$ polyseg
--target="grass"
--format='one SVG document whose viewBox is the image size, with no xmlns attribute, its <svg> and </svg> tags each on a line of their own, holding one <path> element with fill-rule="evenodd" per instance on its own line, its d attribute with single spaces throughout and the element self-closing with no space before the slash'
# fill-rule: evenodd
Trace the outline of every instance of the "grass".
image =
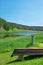
<svg viewBox="0 0 43 65">
<path fill-rule="evenodd" d="M 6 53 L 0 54 L 0 65 L 43 65 L 43 57 L 35 57 L 33 56 L 32 58 L 32 56 L 27 59 L 22 60 L 24 61 L 19 61 L 15 60 L 19 57 L 16 56 L 12 58 L 10 57 L 12 52 L 8 52 Z"/>
<path fill-rule="evenodd" d="M 12 53 L 15 48 L 24 48 L 31 47 L 31 36 L 21 36 L 17 37 L 9 37 L 2 39 L 0 39 L 0 65 L 43 65 L 43 57 L 39 57 L 33 58 L 35 57 L 29 57 L 27 61 L 27 59 L 22 61 L 17 61 L 16 58 L 17 60 L 17 56 L 16 56 L 12 58 L 10 57 Z M 34 35 L 34 46 L 33 47 L 39 47 L 40 47 L 40 44 L 43 43 L 43 33 L 38 34 Z M 43 48 L 43 47 L 42 46 L 42 48 Z"/>
<path fill-rule="evenodd" d="M 30 46 L 31 37 L 27 36 L 29 37 L 23 36 L 25 37 L 22 36 L 18 37 L 10 37 L 2 39 L 0 39 L 0 49 L 1 47 L 0 52 L 5 52 L 10 51 L 16 48 L 24 48 L 29 44 Z"/>
</svg>

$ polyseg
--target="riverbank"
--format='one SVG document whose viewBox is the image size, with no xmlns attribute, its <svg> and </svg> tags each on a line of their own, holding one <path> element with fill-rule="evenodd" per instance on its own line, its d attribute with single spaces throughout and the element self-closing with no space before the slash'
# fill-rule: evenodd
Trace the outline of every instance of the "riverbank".
<svg viewBox="0 0 43 65">
<path fill-rule="evenodd" d="M 15 37 L 25 35 L 29 35 L 33 34 L 37 33 L 35 34 L 39 33 L 43 33 L 42 31 L 38 31 L 26 30 L 22 30 L 18 29 L 20 30 L 16 29 L 12 31 L 12 30 L 7 31 L 1 30 L 0 31 L 0 40 L 2 38 L 11 37 Z"/>
<path fill-rule="evenodd" d="M 11 51 L 15 48 L 23 48 L 27 47 L 25 48 L 33 46 L 30 44 L 32 43 L 31 39 L 31 35 L 29 36 L 18 36 L 12 37 L 8 37 L 1 39 L 0 40 L 0 52 L 7 52 Z M 39 44 L 43 42 L 43 33 L 39 33 L 41 34 L 35 34 L 34 37 L 34 47 L 39 47 L 40 45 Z"/>
<path fill-rule="evenodd" d="M 28 32 L 33 30 L 23 30 L 19 29 L 15 29 L 13 30 L 6 31 L 4 30 L 0 30 L 0 34 L 4 34 L 16 32 Z"/>
<path fill-rule="evenodd" d="M 0 34 L 7 34 L 17 32 L 34 32 L 35 31 L 30 30 L 23 30 L 19 29 L 16 29 L 7 31 L 3 30 L 0 30 Z M 39 32 L 43 32 L 43 31 L 38 31 Z M 36 32 L 37 32 L 36 30 L 35 33 Z"/>
<path fill-rule="evenodd" d="M 43 33 L 37 34 L 34 35 L 34 46 L 31 45 L 31 36 L 7 37 L 2 39 L 0 39 L 0 65 L 9 65 L 10 64 L 10 65 L 43 65 L 43 57 L 36 57 L 34 56 L 34 57 L 33 56 L 32 57 L 31 56 L 30 57 L 29 56 L 27 60 L 23 60 L 23 61 L 16 61 L 16 59 L 18 58 L 18 56 L 16 56 L 12 58 L 10 57 L 13 51 L 15 48 L 29 48 L 30 47 L 34 48 L 35 47 L 43 48 L 42 44 L 43 44 Z M 34 57 L 35 57 L 35 58 Z M 34 58 L 34 59 L 33 58 Z"/>
</svg>

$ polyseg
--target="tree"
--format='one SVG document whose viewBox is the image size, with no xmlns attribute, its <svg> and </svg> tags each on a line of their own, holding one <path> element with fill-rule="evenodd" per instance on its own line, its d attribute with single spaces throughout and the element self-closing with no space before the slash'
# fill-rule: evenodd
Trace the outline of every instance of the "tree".
<svg viewBox="0 0 43 65">
<path fill-rule="evenodd" d="M 6 23 L 5 24 L 4 22 L 3 27 L 6 31 L 9 31 L 9 25 Z"/>
</svg>

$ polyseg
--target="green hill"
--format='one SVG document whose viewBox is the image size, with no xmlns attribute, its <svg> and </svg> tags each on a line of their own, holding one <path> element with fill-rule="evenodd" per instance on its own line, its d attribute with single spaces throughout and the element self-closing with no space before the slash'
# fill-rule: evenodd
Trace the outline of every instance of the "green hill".
<svg viewBox="0 0 43 65">
<path fill-rule="evenodd" d="M 41 31 L 43 31 L 43 26 L 28 26 L 15 23 L 12 23 L 8 22 L 5 20 L 1 18 L 0 19 L 0 30 L 3 29 L 1 30 L 6 30 L 7 31 L 11 29 L 11 30 L 15 29 L 28 30 Z"/>
</svg>

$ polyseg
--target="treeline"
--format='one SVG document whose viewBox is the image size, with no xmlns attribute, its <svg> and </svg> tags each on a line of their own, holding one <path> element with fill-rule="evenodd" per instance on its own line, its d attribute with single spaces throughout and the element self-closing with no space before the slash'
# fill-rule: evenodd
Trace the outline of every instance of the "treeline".
<svg viewBox="0 0 43 65">
<path fill-rule="evenodd" d="M 1 28 L 7 31 L 11 29 L 12 31 L 15 27 L 17 29 L 21 29 L 24 30 L 22 29 L 26 30 L 30 30 L 39 31 L 43 31 L 43 26 L 28 26 L 19 24 L 7 22 L 7 21 L 1 18 L 0 19 L 0 30 Z"/>
</svg>

